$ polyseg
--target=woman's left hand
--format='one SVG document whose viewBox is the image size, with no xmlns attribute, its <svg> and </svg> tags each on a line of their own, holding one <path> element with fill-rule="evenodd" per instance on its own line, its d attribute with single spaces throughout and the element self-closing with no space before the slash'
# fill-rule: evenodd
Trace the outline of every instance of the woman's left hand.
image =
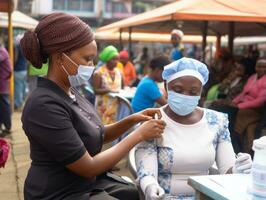
<svg viewBox="0 0 266 200">
<path fill-rule="evenodd" d="M 237 156 L 237 158 L 234 166 L 233 167 L 232 172 L 235 173 L 242 173 L 249 174 L 251 171 L 252 164 L 252 160 L 250 155 L 246 153 L 239 153 Z"/>
<path fill-rule="evenodd" d="M 139 112 L 132 115 L 132 119 L 137 123 L 150 120 L 151 119 L 155 118 L 155 114 L 157 114 L 159 120 L 162 116 L 160 110 L 161 109 L 155 108 L 150 108 Z"/>
</svg>

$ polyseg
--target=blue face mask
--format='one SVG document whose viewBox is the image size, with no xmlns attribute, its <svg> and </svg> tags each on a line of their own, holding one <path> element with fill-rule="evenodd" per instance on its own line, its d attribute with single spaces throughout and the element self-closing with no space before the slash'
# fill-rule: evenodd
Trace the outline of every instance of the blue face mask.
<svg viewBox="0 0 266 200">
<path fill-rule="evenodd" d="M 75 87 L 88 84 L 88 82 L 91 77 L 92 76 L 95 69 L 95 67 L 94 66 L 78 65 L 78 70 L 76 75 L 70 75 L 67 71 L 63 65 L 61 65 L 65 72 L 67 73 L 70 85 L 72 86 L 70 87 Z M 73 64 L 77 66 L 77 64 L 73 61 L 68 56 L 64 54 Z"/>
<path fill-rule="evenodd" d="M 181 116 L 185 116 L 193 112 L 197 106 L 199 102 L 200 96 L 191 96 L 185 95 L 169 90 L 168 93 L 168 104 L 172 111 Z"/>
</svg>

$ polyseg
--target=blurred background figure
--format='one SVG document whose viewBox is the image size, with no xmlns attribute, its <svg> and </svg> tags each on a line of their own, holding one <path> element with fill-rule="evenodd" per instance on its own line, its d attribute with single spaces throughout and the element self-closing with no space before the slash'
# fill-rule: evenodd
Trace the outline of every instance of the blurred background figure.
<svg viewBox="0 0 266 200">
<path fill-rule="evenodd" d="M 8 53 L 4 45 L 4 41 L 2 37 L 0 35 L 0 136 L 2 137 L 6 135 L 11 133 L 11 117 L 10 96 L 10 79 L 12 72 L 10 60 Z"/>
<path fill-rule="evenodd" d="M 150 68 L 151 70 L 149 74 L 141 80 L 138 86 L 134 97 L 132 100 L 132 104 L 131 104 L 134 111 L 134 112 L 138 112 L 143 110 L 147 108 L 151 108 L 155 106 L 155 103 L 159 104 L 160 106 L 164 105 L 168 102 L 167 101 L 164 95 L 161 93 L 157 83 L 163 82 L 162 75 L 162 74 L 164 67 L 170 63 L 169 59 L 165 56 L 161 55 L 152 59 L 150 63 Z"/>
<path fill-rule="evenodd" d="M 125 86 L 131 86 L 136 79 L 137 78 L 136 71 L 135 67 L 129 59 L 129 55 L 127 51 L 125 50 L 124 50 L 119 53 L 119 57 L 120 61 L 123 65 L 124 78 L 124 82 Z"/>
<path fill-rule="evenodd" d="M 215 57 L 216 53 L 216 49 L 215 45 L 211 44 L 212 45 L 208 45 L 205 49 L 205 62 L 207 66 L 211 66 L 214 62 Z"/>
<path fill-rule="evenodd" d="M 172 30 L 171 35 L 171 42 L 173 46 L 173 48 L 171 52 L 171 60 L 174 61 L 179 59 L 183 57 L 184 48 L 183 44 L 181 43 L 183 35 L 184 35 L 182 31 L 177 29 L 173 29 L 175 30 Z"/>
<path fill-rule="evenodd" d="M 236 61 L 231 71 L 226 78 L 219 83 L 211 87 L 208 92 L 204 107 L 214 106 L 221 105 L 225 105 L 230 104 L 233 100 L 242 90 L 250 74 L 248 74 L 248 66 L 245 58 L 241 58 L 240 60 Z"/>
<path fill-rule="evenodd" d="M 14 49 L 14 53 L 15 57 L 14 62 L 14 80 L 15 84 L 14 91 L 14 105 L 16 110 L 21 110 L 22 106 L 23 106 L 24 100 L 26 96 L 27 82 L 27 61 L 22 52 L 21 46 L 20 45 L 20 41 L 23 36 L 24 35 L 18 35 L 15 40 Z"/>
<path fill-rule="evenodd" d="M 197 53 L 198 55 L 198 48 L 196 44 L 195 44 L 191 45 L 191 46 L 187 51 L 187 57 L 197 59 L 198 57 Z"/>
<path fill-rule="evenodd" d="M 266 59 L 262 58 L 258 60 L 256 66 L 256 73 L 250 76 L 244 86 L 242 91 L 230 102 L 224 102 L 221 104 L 215 104 L 211 106 L 211 108 L 221 112 L 227 113 L 229 118 L 229 129 L 231 133 L 231 137 L 235 152 L 239 152 L 241 151 L 251 153 L 251 149 L 253 140 L 255 135 L 255 131 L 256 127 L 260 120 L 262 115 L 263 107 L 265 106 L 266 100 Z"/>
<path fill-rule="evenodd" d="M 107 46 L 99 55 L 99 59 L 105 64 L 96 70 L 93 76 L 93 83 L 92 83 L 94 91 L 96 95 L 96 108 L 98 112 L 101 117 L 104 124 L 109 124 L 115 122 L 117 117 L 118 102 L 117 98 L 110 96 L 109 93 L 118 93 L 122 89 L 123 85 L 123 80 L 121 71 L 117 67 L 119 59 L 119 54 L 117 49 L 113 46 Z"/>
<path fill-rule="evenodd" d="M 221 48 L 217 53 L 215 58 L 208 68 L 209 68 L 210 76 L 209 80 L 205 86 L 204 88 L 203 95 L 204 96 L 206 96 L 207 92 L 211 87 L 220 83 L 228 76 L 232 69 L 234 65 L 234 58 L 227 48 Z"/>
<path fill-rule="evenodd" d="M 141 50 L 143 51 L 139 54 L 138 55 L 134 61 L 133 61 L 137 69 L 137 73 L 142 77 L 148 74 L 149 68 L 149 58 L 148 49 L 149 48 L 145 47 Z"/>
</svg>

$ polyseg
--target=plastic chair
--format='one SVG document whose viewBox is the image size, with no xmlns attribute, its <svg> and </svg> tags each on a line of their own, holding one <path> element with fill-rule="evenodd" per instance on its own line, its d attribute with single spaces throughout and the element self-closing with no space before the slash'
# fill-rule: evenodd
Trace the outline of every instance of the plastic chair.
<svg viewBox="0 0 266 200">
<path fill-rule="evenodd" d="M 116 95 L 117 98 L 119 102 L 118 112 L 117 117 L 117 121 L 118 121 L 134 113 L 133 108 L 132 109 L 131 104 L 128 99 L 118 94 L 119 95 Z"/>
<path fill-rule="evenodd" d="M 135 161 L 135 155 L 136 147 L 133 147 L 130 151 L 128 155 L 128 164 L 129 170 L 131 174 L 134 178 L 135 179 L 137 179 L 137 169 Z M 142 190 L 141 189 L 139 184 L 136 185 L 139 193 L 140 199 L 141 200 L 145 200 L 145 196 Z"/>
<path fill-rule="evenodd" d="M 129 101 L 129 100 L 124 97 L 120 95 L 116 94 L 115 96 L 118 100 L 119 103 L 117 116 L 116 120 L 119 121 L 128 116 L 134 113 L 134 112 Z M 134 128 L 135 127 L 133 127 L 121 136 L 112 142 L 114 144 L 118 143 L 119 142 L 129 134 Z"/>
<path fill-rule="evenodd" d="M 137 177 L 137 169 L 135 161 L 135 155 L 136 147 L 133 147 L 130 151 L 128 155 L 128 159 L 129 169 L 132 176 L 136 179 Z"/>
</svg>

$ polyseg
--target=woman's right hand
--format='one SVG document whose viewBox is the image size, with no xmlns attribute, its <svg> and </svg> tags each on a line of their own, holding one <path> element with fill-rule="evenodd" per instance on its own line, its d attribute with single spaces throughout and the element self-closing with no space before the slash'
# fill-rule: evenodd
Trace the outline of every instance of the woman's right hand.
<svg viewBox="0 0 266 200">
<path fill-rule="evenodd" d="M 140 135 L 141 141 L 147 140 L 155 138 L 160 138 L 164 130 L 166 125 L 164 121 L 159 119 L 160 120 L 152 119 L 150 120 L 145 122 L 140 126 L 136 129 L 136 133 Z"/>
</svg>

